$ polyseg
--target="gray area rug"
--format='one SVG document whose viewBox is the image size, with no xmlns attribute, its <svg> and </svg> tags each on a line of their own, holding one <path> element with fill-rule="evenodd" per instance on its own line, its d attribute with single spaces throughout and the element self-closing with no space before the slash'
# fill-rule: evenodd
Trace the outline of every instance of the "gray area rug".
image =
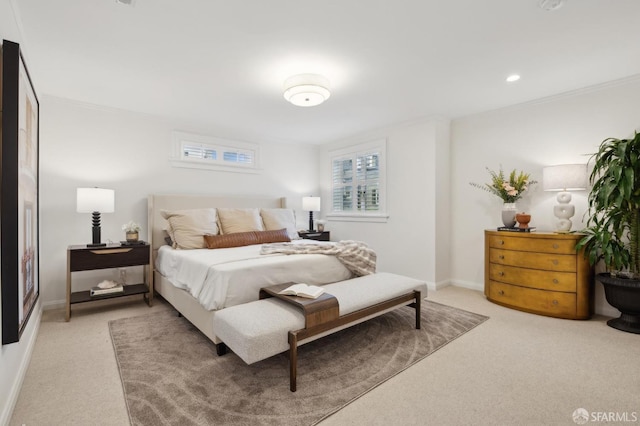
<svg viewBox="0 0 640 426">
<path fill-rule="evenodd" d="M 148 315 L 111 321 L 109 325 L 129 413 L 132 425 L 310 425 L 315 424 L 364 394 L 488 319 L 484 316 L 429 301 L 422 301 L 422 330 L 415 330 L 414 309 L 405 307 L 305 345 L 299 348 L 297 392 L 289 392 L 288 357 L 285 353 L 248 366 L 233 352 L 218 358 L 214 345 L 186 320 L 171 310 Z"/>
</svg>

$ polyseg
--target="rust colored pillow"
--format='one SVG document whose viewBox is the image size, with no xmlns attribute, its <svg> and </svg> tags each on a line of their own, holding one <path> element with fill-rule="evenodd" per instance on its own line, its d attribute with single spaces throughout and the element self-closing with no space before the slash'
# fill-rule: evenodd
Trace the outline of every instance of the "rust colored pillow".
<svg viewBox="0 0 640 426">
<path fill-rule="evenodd" d="M 256 231 L 255 233 L 257 237 L 260 244 L 266 243 L 285 242 L 290 242 L 291 240 L 288 233 L 286 228 L 282 228 L 284 229 L 265 231 Z"/>
<path fill-rule="evenodd" d="M 209 249 L 226 248 L 238 247 L 250 245 L 277 242 L 291 242 L 285 228 L 280 230 L 272 231 L 255 231 L 243 232 L 219 235 L 204 234 L 204 239 L 206 244 Z"/>
</svg>

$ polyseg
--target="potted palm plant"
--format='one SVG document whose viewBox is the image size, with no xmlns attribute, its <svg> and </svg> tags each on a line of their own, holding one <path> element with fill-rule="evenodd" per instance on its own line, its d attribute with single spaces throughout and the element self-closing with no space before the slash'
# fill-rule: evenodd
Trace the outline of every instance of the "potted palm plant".
<svg viewBox="0 0 640 426">
<path fill-rule="evenodd" d="M 621 316 L 608 321 L 608 326 L 625 331 L 640 334 L 640 134 L 635 132 L 634 137 L 630 139 L 607 138 L 601 143 L 597 152 L 592 155 L 593 169 L 590 175 L 591 190 L 588 197 L 588 215 L 587 228 L 583 231 L 585 235 L 576 246 L 578 250 L 583 248 L 591 266 L 602 260 L 607 272 L 597 274 L 596 278 L 603 284 L 607 301 L 621 312 Z"/>
</svg>

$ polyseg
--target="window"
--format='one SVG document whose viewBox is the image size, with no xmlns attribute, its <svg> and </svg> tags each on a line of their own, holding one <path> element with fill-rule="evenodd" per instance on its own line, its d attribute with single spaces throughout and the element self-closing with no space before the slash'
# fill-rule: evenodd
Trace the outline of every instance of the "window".
<svg viewBox="0 0 640 426">
<path fill-rule="evenodd" d="M 384 166 L 386 151 L 386 142 L 382 140 L 330 152 L 331 164 L 332 194 L 332 211 L 328 216 L 332 219 L 353 220 L 384 221 L 387 217 L 384 202 L 385 179 Z"/>
<path fill-rule="evenodd" d="M 196 168 L 240 172 L 259 173 L 259 145 L 243 142 L 225 140 L 211 137 L 180 132 L 172 132 L 172 151 L 171 162 L 174 167 L 181 167 Z"/>
</svg>

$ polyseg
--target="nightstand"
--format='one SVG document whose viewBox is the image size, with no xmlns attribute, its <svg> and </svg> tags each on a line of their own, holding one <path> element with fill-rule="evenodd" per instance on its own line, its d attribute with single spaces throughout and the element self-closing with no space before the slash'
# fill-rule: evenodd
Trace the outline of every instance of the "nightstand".
<svg viewBox="0 0 640 426">
<path fill-rule="evenodd" d="M 84 245 L 72 245 L 67 248 L 67 277 L 66 300 L 66 321 L 70 320 L 72 304 L 81 303 L 139 294 L 143 294 L 143 298 L 151 307 L 153 296 L 153 278 L 150 260 L 150 247 L 148 243 L 136 245 L 109 244 L 103 247 L 88 247 Z M 72 292 L 72 272 L 114 268 L 129 267 L 131 266 L 143 266 L 144 283 L 125 285 L 123 292 L 96 296 L 91 296 L 89 290 Z"/>
<path fill-rule="evenodd" d="M 323 232 L 315 231 L 299 231 L 298 233 L 300 237 L 304 239 L 308 239 L 320 241 L 330 241 L 330 231 L 321 231 Z"/>
</svg>

